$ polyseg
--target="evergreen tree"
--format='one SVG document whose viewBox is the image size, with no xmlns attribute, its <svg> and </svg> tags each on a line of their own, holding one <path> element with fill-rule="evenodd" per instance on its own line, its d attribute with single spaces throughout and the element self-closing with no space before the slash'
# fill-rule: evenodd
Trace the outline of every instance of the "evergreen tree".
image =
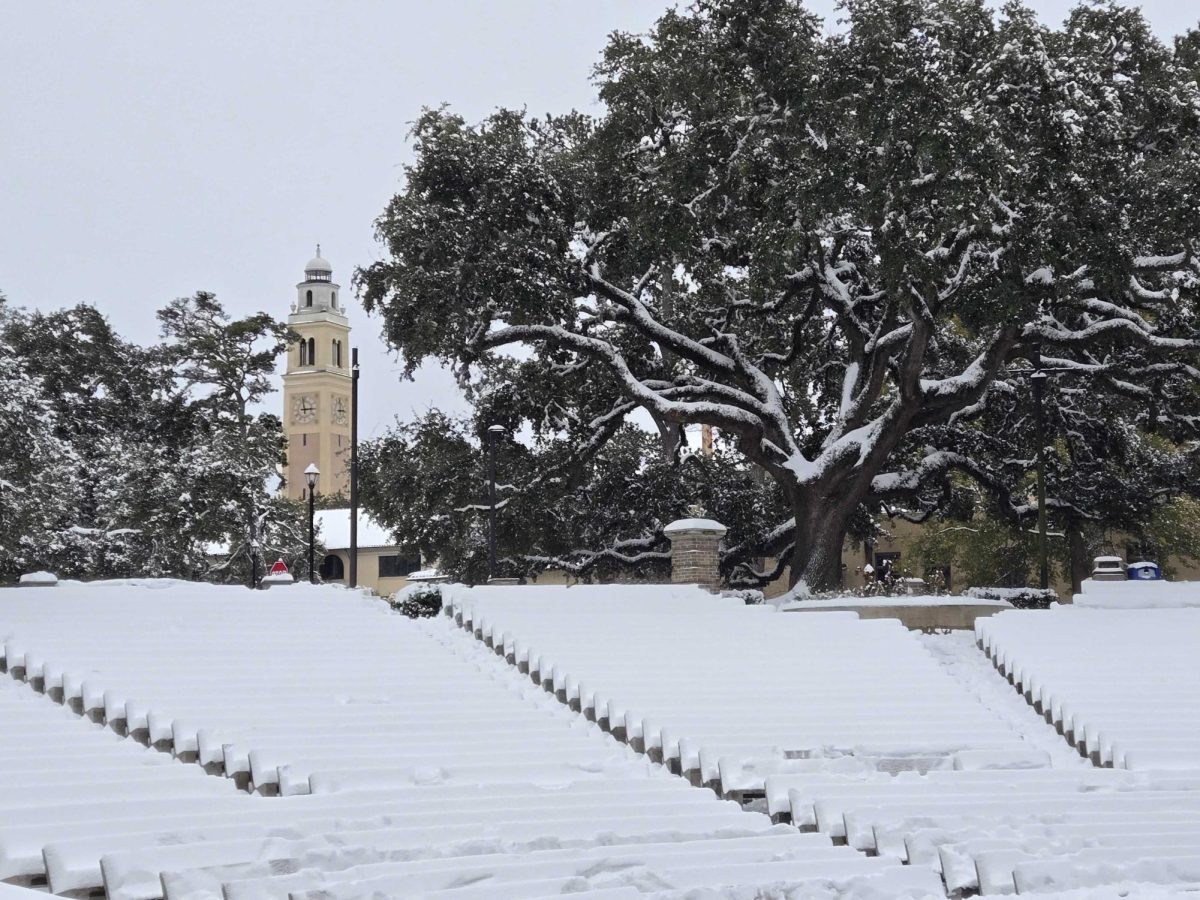
<svg viewBox="0 0 1200 900">
<path fill-rule="evenodd" d="M 212 293 L 200 292 L 193 297 L 176 299 L 158 314 L 166 344 L 166 357 L 175 364 L 179 379 L 190 391 L 190 405 L 196 417 L 197 440 L 188 459 L 194 475 L 189 501 L 198 503 L 205 521 L 204 532 L 229 540 L 228 563 L 245 562 L 250 586 L 256 586 L 265 572 L 265 555 L 296 555 L 296 509 L 272 495 L 278 480 L 283 451 L 282 428 L 277 416 L 252 410 L 271 390 L 270 375 L 292 336 L 286 325 L 263 313 L 232 320 Z"/>
</svg>

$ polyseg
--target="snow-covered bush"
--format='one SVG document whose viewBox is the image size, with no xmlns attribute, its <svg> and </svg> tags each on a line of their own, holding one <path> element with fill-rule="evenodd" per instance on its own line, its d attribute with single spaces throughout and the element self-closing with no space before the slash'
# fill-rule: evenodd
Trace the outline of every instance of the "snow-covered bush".
<svg viewBox="0 0 1200 900">
<path fill-rule="evenodd" d="M 1058 602 L 1058 595 L 1054 590 L 1035 588 L 974 587 L 967 590 L 965 596 L 977 599 L 1006 601 L 1016 608 L 1021 609 L 1046 609 L 1053 603 Z"/>
<path fill-rule="evenodd" d="M 747 605 L 760 605 L 765 603 L 765 596 L 762 591 L 754 589 L 735 589 L 722 591 L 722 596 L 735 597 L 742 600 Z"/>
<path fill-rule="evenodd" d="M 411 618 L 426 618 L 433 617 L 439 614 L 442 608 L 442 593 L 440 585 L 420 583 L 406 586 L 390 598 L 389 603 L 394 609 Z"/>
</svg>

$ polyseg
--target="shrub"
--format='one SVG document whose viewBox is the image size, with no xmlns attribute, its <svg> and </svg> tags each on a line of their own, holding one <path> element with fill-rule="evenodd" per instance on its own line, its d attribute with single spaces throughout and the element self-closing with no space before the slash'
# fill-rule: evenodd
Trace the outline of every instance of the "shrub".
<svg viewBox="0 0 1200 900">
<path fill-rule="evenodd" d="M 394 609 L 411 618 L 427 618 L 436 616 L 441 612 L 442 606 L 441 586 L 434 584 L 415 584 L 407 586 L 393 596 L 388 602 Z"/>
<path fill-rule="evenodd" d="M 1030 588 L 975 587 L 965 592 L 966 596 L 979 599 L 1008 601 L 1013 607 L 1020 609 L 1046 609 L 1053 603 L 1059 602 L 1057 592 L 1049 589 Z"/>
</svg>

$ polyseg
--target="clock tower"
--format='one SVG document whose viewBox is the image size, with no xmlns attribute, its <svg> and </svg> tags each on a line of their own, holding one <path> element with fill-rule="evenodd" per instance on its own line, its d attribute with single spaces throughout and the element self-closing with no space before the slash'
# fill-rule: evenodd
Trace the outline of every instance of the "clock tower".
<svg viewBox="0 0 1200 900">
<path fill-rule="evenodd" d="M 283 377 L 284 391 L 283 420 L 287 443 L 286 495 L 294 499 L 307 498 L 307 487 L 303 473 L 308 464 L 316 463 L 321 473 L 317 490 L 320 495 L 348 494 L 351 422 L 350 398 L 351 388 L 349 326 L 339 294 L 340 286 L 332 281 L 332 267 L 321 257 L 319 244 L 316 256 L 306 264 L 304 280 L 297 285 L 297 299 L 288 318 L 288 325 L 300 337 L 288 350 L 286 371 Z"/>
</svg>

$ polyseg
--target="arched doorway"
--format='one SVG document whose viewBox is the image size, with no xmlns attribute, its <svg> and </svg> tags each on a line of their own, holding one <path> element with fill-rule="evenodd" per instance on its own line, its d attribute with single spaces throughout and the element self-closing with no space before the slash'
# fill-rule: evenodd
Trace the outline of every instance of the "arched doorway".
<svg viewBox="0 0 1200 900">
<path fill-rule="evenodd" d="M 319 568 L 320 577 L 325 581 L 340 581 L 345 579 L 345 574 L 344 565 L 342 559 L 335 554 L 329 554 L 324 557 Z"/>
</svg>

